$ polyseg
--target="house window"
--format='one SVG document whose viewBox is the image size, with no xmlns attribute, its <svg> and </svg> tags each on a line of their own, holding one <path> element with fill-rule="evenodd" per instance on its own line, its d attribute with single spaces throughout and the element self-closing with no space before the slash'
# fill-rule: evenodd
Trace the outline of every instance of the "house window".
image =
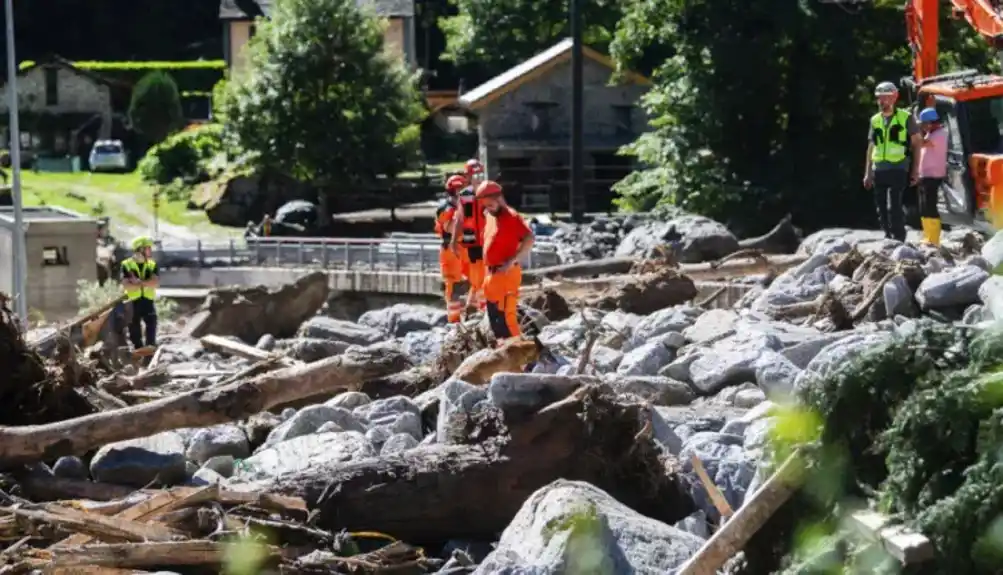
<svg viewBox="0 0 1003 575">
<path fill-rule="evenodd" d="M 628 105 L 613 105 L 615 132 L 617 136 L 628 136 L 633 134 L 633 110 L 634 106 Z"/>
<path fill-rule="evenodd" d="M 529 102 L 525 104 L 530 109 L 530 130 L 534 137 L 543 138 L 549 137 L 552 133 L 552 110 L 559 104 L 552 102 Z"/>
<path fill-rule="evenodd" d="M 45 68 L 45 90 L 46 106 L 53 106 L 58 105 L 58 69 L 54 67 Z"/>
<path fill-rule="evenodd" d="M 253 38 L 256 34 L 256 25 L 252 23 L 249 27 L 248 38 Z"/>
<path fill-rule="evenodd" d="M 68 266 L 69 262 L 67 253 L 68 251 L 66 246 L 60 246 L 58 247 L 47 247 L 43 248 L 43 266 Z"/>
</svg>

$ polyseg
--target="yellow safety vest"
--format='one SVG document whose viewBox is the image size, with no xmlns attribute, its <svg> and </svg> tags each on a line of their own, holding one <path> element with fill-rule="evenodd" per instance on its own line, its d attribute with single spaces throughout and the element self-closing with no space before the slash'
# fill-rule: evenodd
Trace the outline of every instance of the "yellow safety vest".
<svg viewBox="0 0 1003 575">
<path fill-rule="evenodd" d="M 127 258 L 122 262 L 121 266 L 123 273 L 128 272 L 134 273 L 139 279 L 144 281 L 149 279 L 156 265 L 152 260 L 148 260 L 141 264 L 137 262 L 132 258 Z M 154 300 L 156 297 L 156 289 L 147 287 L 125 286 L 124 289 L 127 301 L 134 301 L 143 298 Z"/>
<path fill-rule="evenodd" d="M 871 156 L 872 162 L 899 163 L 905 161 L 908 141 L 908 128 L 909 112 L 903 109 L 897 109 L 889 122 L 885 123 L 885 118 L 880 112 L 871 117 L 872 140 L 874 144 Z M 894 134 L 893 139 L 892 127 L 898 127 Z"/>
</svg>

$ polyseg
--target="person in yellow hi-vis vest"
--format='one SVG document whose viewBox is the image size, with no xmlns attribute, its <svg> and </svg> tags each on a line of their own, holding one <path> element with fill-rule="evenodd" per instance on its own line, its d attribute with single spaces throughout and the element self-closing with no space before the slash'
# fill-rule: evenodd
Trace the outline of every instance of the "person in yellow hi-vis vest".
<svg viewBox="0 0 1003 575">
<path fill-rule="evenodd" d="M 143 348 L 143 325 L 145 325 L 145 336 L 146 346 L 156 346 L 157 318 L 155 306 L 156 290 L 159 284 L 158 276 L 159 272 L 156 262 L 152 258 L 153 239 L 142 235 L 132 241 L 133 256 L 124 260 L 121 265 L 122 282 L 126 301 L 132 306 L 132 318 L 129 327 L 129 334 L 131 342 L 136 349 Z"/>
</svg>

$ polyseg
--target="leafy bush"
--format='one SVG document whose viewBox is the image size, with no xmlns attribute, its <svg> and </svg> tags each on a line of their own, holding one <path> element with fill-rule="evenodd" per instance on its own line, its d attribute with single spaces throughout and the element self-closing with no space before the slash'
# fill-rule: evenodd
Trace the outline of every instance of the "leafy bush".
<svg viewBox="0 0 1003 575">
<path fill-rule="evenodd" d="M 184 120 L 180 94 L 177 85 L 169 73 L 159 70 L 154 70 L 145 75 L 134 87 L 129 110 L 129 117 L 133 127 L 151 143 L 159 143 L 184 125 Z"/>
<path fill-rule="evenodd" d="M 207 180 L 209 175 L 207 165 L 217 154 L 224 152 L 223 129 L 220 124 L 205 124 L 175 134 L 150 149 L 137 166 L 143 180 L 151 184 L 166 185 L 178 180 L 188 186 Z"/>
<path fill-rule="evenodd" d="M 116 282 L 108 280 L 103 287 L 97 282 L 89 282 L 85 280 L 79 280 L 77 286 L 77 293 L 79 312 L 83 314 L 98 309 L 114 299 L 123 296 L 122 287 Z M 178 304 L 172 300 L 160 298 L 155 301 L 158 318 L 165 321 L 169 321 L 178 316 Z"/>
</svg>

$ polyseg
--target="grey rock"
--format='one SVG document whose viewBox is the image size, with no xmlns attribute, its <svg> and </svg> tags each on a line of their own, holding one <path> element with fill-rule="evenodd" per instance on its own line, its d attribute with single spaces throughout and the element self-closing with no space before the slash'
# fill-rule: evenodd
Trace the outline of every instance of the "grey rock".
<svg viewBox="0 0 1003 575">
<path fill-rule="evenodd" d="M 408 396 L 395 396 L 390 398 L 378 399 L 355 409 L 352 413 L 361 420 L 371 425 L 389 424 L 395 421 L 403 414 L 408 413 L 412 414 L 420 419 L 421 411 L 417 404 Z"/>
<path fill-rule="evenodd" d="M 917 311 L 914 302 L 912 292 L 905 277 L 901 275 L 896 275 L 889 280 L 883 287 L 883 299 L 886 313 L 890 318 L 899 315 L 910 317 L 916 315 Z"/>
<path fill-rule="evenodd" d="M 712 394 L 725 386 L 755 380 L 755 363 L 766 350 L 781 350 L 781 342 L 776 336 L 764 333 L 740 333 L 719 341 L 707 349 L 701 351 L 689 368 L 692 383 L 697 390 L 704 394 Z"/>
<path fill-rule="evenodd" d="M 339 341 L 314 337 L 304 337 L 295 339 L 289 349 L 289 355 L 294 358 L 306 362 L 312 362 L 316 361 L 344 353 L 351 344 L 344 341 Z"/>
<path fill-rule="evenodd" d="M 755 362 L 753 366 L 755 370 L 755 382 L 767 397 L 780 399 L 789 398 L 793 394 L 795 382 L 802 370 L 780 353 L 769 351 L 762 354 Z"/>
<path fill-rule="evenodd" d="M 282 410 L 280 414 L 280 419 L 283 421 L 287 421 L 296 415 L 296 410 L 291 407 L 287 407 Z"/>
<path fill-rule="evenodd" d="M 347 431 L 337 424 L 331 421 L 323 423 L 318 429 L 317 427 L 316 433 L 338 432 Z"/>
<path fill-rule="evenodd" d="M 966 308 L 961 321 L 964 325 L 976 325 L 984 321 L 992 320 L 992 317 L 984 306 L 980 304 L 974 304 Z"/>
<path fill-rule="evenodd" d="M 439 354 L 445 334 L 440 330 L 434 330 L 432 331 L 420 331 L 408 332 L 403 339 L 403 350 L 405 354 L 412 363 L 416 365 L 427 363 L 434 360 Z"/>
<path fill-rule="evenodd" d="M 702 315 L 688 328 L 684 330 L 682 334 L 687 341 L 695 343 L 711 343 L 735 334 L 735 325 L 739 318 L 738 314 L 734 311 L 721 309 L 712 309 Z"/>
<path fill-rule="evenodd" d="M 894 249 L 891 255 L 891 259 L 895 261 L 922 261 L 923 259 L 922 255 L 914 248 L 908 245 L 901 245 Z"/>
<path fill-rule="evenodd" d="M 825 347 L 805 368 L 797 377 L 795 384 L 795 391 L 801 390 L 816 378 L 825 377 L 833 373 L 853 358 L 865 353 L 883 348 L 890 340 L 891 334 L 887 332 L 877 332 L 873 333 L 857 333 L 851 334 Z"/>
<path fill-rule="evenodd" d="M 675 351 L 657 339 L 634 348 L 625 354 L 616 371 L 619 375 L 656 375 L 664 367 L 672 362 L 675 357 Z"/>
<path fill-rule="evenodd" d="M 372 402 L 369 396 L 364 393 L 355 391 L 344 392 L 325 402 L 325 406 L 336 407 L 352 410 Z"/>
<path fill-rule="evenodd" d="M 100 448 L 91 460 L 90 465 L 91 476 L 98 481 L 139 487 L 143 487 L 157 480 L 164 484 L 176 483 L 184 480 L 186 476 L 185 446 L 182 437 L 177 433 L 169 431 L 146 437 L 113 443 Z"/>
<path fill-rule="evenodd" d="M 595 345 L 592 350 L 590 359 L 596 370 L 600 373 L 609 373 L 615 371 L 623 359 L 624 354 L 614 349 L 601 345 Z"/>
<path fill-rule="evenodd" d="M 280 442 L 256 453 L 244 461 L 234 476 L 234 480 L 244 482 L 273 478 L 302 471 L 311 467 L 329 465 L 333 463 L 351 461 L 374 456 L 376 452 L 363 434 L 357 431 L 305 435 Z"/>
<path fill-rule="evenodd" d="M 274 429 L 267 438 L 265 445 L 269 446 L 301 436 L 314 433 L 325 423 L 332 422 L 346 431 L 364 432 L 366 427 L 353 413 L 343 408 L 329 406 L 321 404 L 308 406 L 302 409 L 291 418 Z"/>
<path fill-rule="evenodd" d="M 370 428 L 365 432 L 365 437 L 374 448 L 379 451 L 381 447 L 393 434 L 393 433 L 388 425 L 379 425 Z"/>
<path fill-rule="evenodd" d="M 980 286 L 978 294 L 980 300 L 991 318 L 996 319 L 1003 319 L 1003 275 L 993 275 Z M 996 237 L 1000 237 L 998 233 Z"/>
<path fill-rule="evenodd" d="M 948 269 L 942 272 L 935 273 L 925 278 L 919 286 L 915 296 L 922 309 L 933 309 L 956 306 L 966 306 L 979 301 L 979 288 L 989 277 L 989 273 L 978 267 L 966 265 Z"/>
<path fill-rule="evenodd" d="M 202 469 L 209 469 L 217 473 L 223 477 L 227 478 L 233 475 L 236 461 L 234 457 L 229 455 L 219 455 L 211 458 L 202 464 Z"/>
<path fill-rule="evenodd" d="M 610 385 L 616 392 L 633 394 L 655 405 L 687 405 L 695 399 L 695 394 L 689 384 L 671 379 L 663 376 L 616 376 L 609 381 Z"/>
<path fill-rule="evenodd" d="M 238 459 L 247 457 L 250 453 L 249 443 L 243 430 L 234 424 L 224 424 L 203 429 L 196 433 L 191 440 L 186 451 L 186 457 L 200 465 L 213 457 L 223 455 L 229 455 Z"/>
<path fill-rule="evenodd" d="M 276 340 L 274 336 L 270 334 L 263 334 L 256 343 L 255 347 L 263 350 L 270 351 L 274 349 L 276 345 Z"/>
<path fill-rule="evenodd" d="M 73 456 L 61 456 L 55 463 L 52 468 L 52 472 L 56 477 L 72 479 L 88 479 L 89 475 L 87 466 L 79 457 Z"/>
<path fill-rule="evenodd" d="M 688 305 L 681 305 L 657 311 L 640 319 L 637 324 L 625 350 L 642 345 L 655 337 L 671 332 L 682 332 L 695 321 L 705 311 Z"/>
<path fill-rule="evenodd" d="M 406 451 L 416 447 L 420 444 L 411 434 L 399 433 L 392 436 L 385 441 L 380 452 L 380 456 L 385 456 Z"/>
<path fill-rule="evenodd" d="M 378 330 L 347 321 L 339 320 L 324 316 L 315 316 L 302 324 L 298 335 L 303 337 L 324 339 L 343 342 L 355 345 L 368 345 L 379 342 L 386 337 Z"/>
<path fill-rule="evenodd" d="M 476 575 L 574 573 L 630 573 L 638 575 L 662 575 L 675 571 L 703 544 L 700 538 L 637 513 L 588 483 L 558 480 L 540 489 L 530 496 L 502 534 L 496 548 L 474 571 Z M 581 516 L 582 521 L 568 521 Z"/>
<path fill-rule="evenodd" d="M 195 472 L 189 483 L 196 486 L 203 486 L 220 484 L 226 482 L 226 478 L 212 469 L 202 467 Z"/>
<path fill-rule="evenodd" d="M 366 312 L 359 317 L 357 324 L 378 330 L 391 337 L 403 337 L 410 332 L 430 331 L 433 327 L 446 325 L 446 312 L 442 309 L 423 305 L 401 304 L 396 304 L 388 308 L 379 309 Z"/>
<path fill-rule="evenodd" d="M 673 527 L 694 535 L 703 539 L 707 539 L 710 535 L 710 531 L 706 514 L 702 511 L 698 510 L 685 518 L 675 523 Z"/>
<path fill-rule="evenodd" d="M 764 402 L 767 398 L 765 393 L 761 389 L 755 388 L 757 389 L 751 389 L 739 390 L 735 395 L 732 404 L 741 408 L 751 408 Z"/>
<path fill-rule="evenodd" d="M 535 410 L 567 397 L 582 385 L 599 381 L 595 378 L 583 376 L 545 375 L 531 374 L 497 373 L 492 376 L 486 392 L 491 403 L 503 411 L 513 409 Z"/>
</svg>

